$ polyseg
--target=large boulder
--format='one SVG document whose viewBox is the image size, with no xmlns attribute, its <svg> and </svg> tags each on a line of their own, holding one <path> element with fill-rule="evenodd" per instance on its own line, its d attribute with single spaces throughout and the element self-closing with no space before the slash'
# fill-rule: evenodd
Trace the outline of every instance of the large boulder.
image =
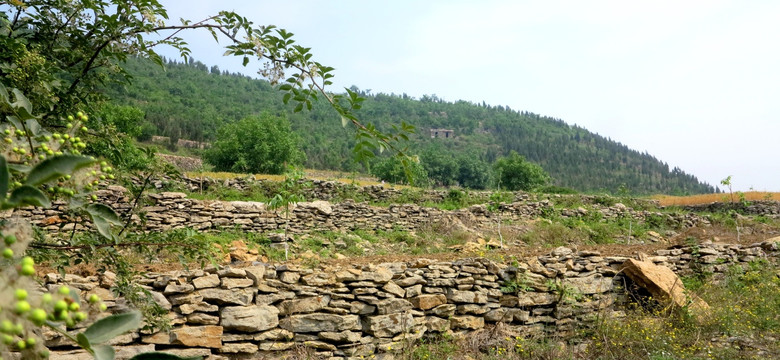
<svg viewBox="0 0 780 360">
<path fill-rule="evenodd" d="M 695 317 L 700 321 L 705 320 L 710 311 L 709 305 L 703 300 L 694 294 L 687 291 L 686 290 L 680 278 L 668 267 L 657 265 L 651 262 L 629 259 L 621 265 L 622 271 L 632 280 L 638 285 L 648 290 L 652 296 L 662 302 L 666 302 L 669 306 L 673 306 L 679 308 L 687 308 L 691 313 Z"/>
</svg>

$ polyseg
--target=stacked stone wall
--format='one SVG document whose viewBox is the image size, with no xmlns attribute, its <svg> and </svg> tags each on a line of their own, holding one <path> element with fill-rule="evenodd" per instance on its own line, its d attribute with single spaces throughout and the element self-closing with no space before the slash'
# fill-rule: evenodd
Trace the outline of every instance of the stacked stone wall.
<svg viewBox="0 0 780 360">
<path fill-rule="evenodd" d="M 404 349 L 405 342 L 444 331 L 464 335 L 493 324 L 504 323 L 520 336 L 570 335 L 575 329 L 587 326 L 598 316 L 622 316 L 628 297 L 625 290 L 629 281 L 620 271 L 620 265 L 628 258 L 624 256 L 603 256 L 597 251 L 578 251 L 560 246 L 548 254 L 504 263 L 481 258 L 441 261 L 425 259 L 360 266 L 306 268 L 291 264 L 273 265 L 255 263 L 245 267 L 228 267 L 146 274 L 139 280 L 168 312 L 173 327 L 170 331 L 153 333 L 142 331 L 122 336 L 114 341 L 121 359 L 140 351 L 164 351 L 186 356 L 204 356 L 209 360 L 242 358 L 279 358 L 280 352 L 302 347 L 329 359 L 394 358 Z M 748 246 L 711 243 L 660 250 L 644 258 L 683 274 L 698 271 L 713 273 L 716 279 L 732 266 L 742 266 L 760 259 L 775 262 L 780 252 L 776 238 Z M 45 277 L 45 286 L 53 288 L 65 282 L 82 291 L 82 298 L 92 293 L 101 295 L 113 311 L 122 311 L 124 301 L 113 297 L 109 289 L 113 280 L 111 274 L 87 277 L 50 275 Z M 55 350 L 52 359 L 81 359 L 84 353 L 64 347 L 67 342 L 55 333 L 46 333 L 46 343 Z"/>
<path fill-rule="evenodd" d="M 393 229 L 419 230 L 437 226 L 452 226 L 458 222 L 470 228 L 484 228 L 494 226 L 498 213 L 488 211 L 486 205 L 474 205 L 464 209 L 450 211 L 410 204 L 391 204 L 387 206 L 374 206 L 367 203 L 348 200 L 337 203 L 322 201 L 300 202 L 293 206 L 288 218 L 283 211 L 268 209 L 264 202 L 201 200 L 189 198 L 184 193 L 164 192 L 147 194 L 140 202 L 140 216 L 134 215 L 133 219 L 145 231 L 161 231 L 180 228 L 190 228 L 203 231 L 216 231 L 224 229 L 234 229 L 262 233 L 277 231 L 289 226 L 289 230 L 294 233 L 317 231 L 385 230 Z M 551 200 L 519 201 L 501 205 L 500 215 L 503 220 L 519 221 L 548 216 L 554 212 L 564 217 L 584 217 L 593 216 L 592 212 L 598 212 L 597 217 L 603 221 L 626 218 L 641 222 L 649 220 L 660 221 L 672 228 L 684 228 L 709 224 L 708 218 L 691 213 L 665 213 L 643 210 L 635 210 L 618 203 L 612 206 L 593 205 L 593 209 L 555 209 Z M 16 216 L 28 219 L 34 224 L 51 231 L 71 230 L 74 225 L 64 214 L 67 207 L 65 203 L 55 202 L 51 209 L 28 208 L 16 210 L 13 214 L 7 213 L 2 216 Z M 131 207 L 134 201 L 121 186 L 98 192 L 101 202 L 113 207 L 119 214 L 125 214 Z"/>
</svg>

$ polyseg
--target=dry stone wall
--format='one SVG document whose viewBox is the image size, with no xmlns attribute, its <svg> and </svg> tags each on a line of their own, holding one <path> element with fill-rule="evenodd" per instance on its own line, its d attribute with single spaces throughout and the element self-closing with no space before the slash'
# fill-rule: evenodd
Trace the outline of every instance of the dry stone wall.
<svg viewBox="0 0 780 360">
<path fill-rule="evenodd" d="M 521 336 L 570 334 L 576 327 L 587 326 L 597 316 L 621 316 L 627 298 L 625 289 L 630 285 L 619 269 L 627 256 L 603 256 L 595 251 L 577 251 L 560 246 L 547 255 L 521 259 L 508 264 L 477 258 L 444 262 L 427 259 L 348 267 L 305 268 L 290 264 L 274 265 L 255 263 L 248 266 L 145 274 L 140 281 L 166 310 L 173 327 L 169 332 L 138 332 L 122 336 L 114 341 L 121 359 L 136 352 L 156 350 L 187 356 L 203 356 L 210 360 L 242 358 L 279 358 L 279 352 L 302 346 L 328 359 L 395 358 L 404 348 L 404 343 L 433 333 L 448 332 L 463 335 L 496 323 L 504 323 Z M 722 274 L 730 267 L 762 259 L 776 260 L 780 252 L 777 238 L 747 246 L 707 243 L 693 247 L 676 247 L 658 251 L 645 258 L 683 274 L 694 270 Z M 45 286 L 52 288 L 65 282 L 82 291 L 82 297 L 95 293 L 104 298 L 112 311 L 120 311 L 125 307 L 123 299 L 114 298 L 109 289 L 114 278 L 109 274 L 89 277 L 46 275 Z M 67 341 L 55 333 L 45 333 L 46 344 L 55 350 L 52 359 L 82 359 L 83 352 L 65 347 Z"/>
<path fill-rule="evenodd" d="M 493 227 L 497 214 L 489 212 L 485 205 L 474 205 L 464 209 L 450 211 L 410 204 L 392 204 L 388 206 L 374 206 L 349 200 L 337 203 L 322 201 L 301 202 L 293 206 L 288 218 L 280 211 L 269 210 L 264 202 L 197 200 L 177 192 L 148 193 L 140 208 L 140 213 L 132 218 L 146 231 L 161 231 L 179 228 L 189 228 L 205 231 L 237 228 L 246 231 L 265 233 L 283 229 L 288 221 L 290 232 L 303 233 L 313 231 L 337 231 L 391 229 L 416 230 L 437 226 L 465 226 L 471 228 Z M 556 213 L 564 217 L 580 217 L 593 216 L 592 212 L 598 212 L 598 217 L 604 221 L 620 218 L 630 218 L 636 221 L 661 221 L 674 228 L 682 228 L 709 224 L 708 218 L 691 213 L 663 213 L 643 210 L 637 211 L 619 203 L 609 207 L 594 205 L 594 209 L 555 209 L 551 200 L 521 201 L 501 205 L 501 219 L 514 221 L 531 219 Z M 30 219 L 32 223 L 52 231 L 69 230 L 76 226 L 64 214 L 65 204 L 56 202 L 51 209 L 28 208 L 17 210 L 12 214 L 8 213 L 2 216 L 18 216 Z M 122 215 L 131 208 L 132 199 L 123 187 L 114 186 L 98 192 L 100 201 L 111 206 Z"/>
</svg>

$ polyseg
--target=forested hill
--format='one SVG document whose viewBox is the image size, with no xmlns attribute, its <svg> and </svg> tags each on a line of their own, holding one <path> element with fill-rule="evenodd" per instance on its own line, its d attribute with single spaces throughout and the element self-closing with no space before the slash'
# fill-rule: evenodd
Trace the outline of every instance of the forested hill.
<svg viewBox="0 0 780 360">
<path fill-rule="evenodd" d="M 498 106 L 460 101 L 454 103 L 441 101 L 435 95 L 414 99 L 402 94 L 372 94 L 360 91 L 367 99 L 358 114 L 361 120 L 375 124 L 381 130 L 404 121 L 417 127 L 417 135 L 411 139 L 412 152 L 420 154 L 422 161 L 436 162 L 442 159 L 459 159 L 476 162 L 475 167 L 486 169 L 499 157 L 514 151 L 539 164 L 553 177 L 555 184 L 583 191 L 618 191 L 621 187 L 635 194 L 686 194 L 714 192 L 714 188 L 677 168 L 672 169 L 651 155 L 633 150 L 624 145 L 560 120 Z M 293 114 L 292 109 L 282 103 L 280 94 L 267 82 L 224 72 L 196 61 L 184 64 L 169 61 L 165 70 L 149 62 L 129 58 L 126 70 L 134 77 L 132 85 L 116 86 L 106 90 L 115 103 L 135 106 L 145 111 L 147 120 L 156 126 L 158 135 L 201 141 L 211 141 L 221 124 L 266 111 L 276 114 L 286 114 L 295 130 L 301 137 L 309 168 L 353 170 L 360 166 L 353 161 L 351 151 L 354 141 L 351 130 L 343 127 L 338 115 L 324 102 L 316 103 L 312 111 Z M 454 138 L 430 138 L 431 128 L 454 130 Z"/>
</svg>

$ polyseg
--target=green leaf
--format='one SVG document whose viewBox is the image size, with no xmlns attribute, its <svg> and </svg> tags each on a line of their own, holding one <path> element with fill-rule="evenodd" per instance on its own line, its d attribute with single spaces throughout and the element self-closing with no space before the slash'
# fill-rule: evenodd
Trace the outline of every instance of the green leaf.
<svg viewBox="0 0 780 360">
<path fill-rule="evenodd" d="M 93 216 L 92 219 L 93 223 L 99 234 L 105 238 L 110 239 L 115 239 L 111 232 L 110 225 L 104 218 L 97 216 Z"/>
<path fill-rule="evenodd" d="M 88 157 L 72 155 L 62 155 L 60 156 L 52 157 L 45 160 L 40 163 L 32 169 L 27 178 L 25 183 L 29 185 L 36 186 L 66 175 L 71 175 L 77 170 L 86 166 L 93 164 L 95 161 Z"/>
<path fill-rule="evenodd" d="M 202 357 L 197 356 L 195 357 L 180 357 L 175 355 L 162 352 L 148 352 L 146 353 L 139 354 L 129 359 L 130 360 L 202 360 Z"/>
<path fill-rule="evenodd" d="M 86 211 L 93 217 L 100 217 L 104 219 L 110 223 L 114 225 L 122 225 L 123 223 L 122 219 L 119 216 L 112 208 L 103 204 L 95 203 L 87 206 Z"/>
<path fill-rule="evenodd" d="M 88 338 L 82 333 L 78 333 L 76 337 L 77 341 L 77 344 L 81 347 L 86 350 L 92 350 L 91 343 L 90 343 Z"/>
<path fill-rule="evenodd" d="M 94 352 L 94 356 L 95 360 L 115 360 L 115 351 L 112 346 L 106 345 L 98 345 L 93 348 Z"/>
<path fill-rule="evenodd" d="M 3 208 L 7 209 L 8 208 L 24 206 L 29 205 L 47 208 L 51 206 L 51 204 L 47 196 L 43 192 L 36 188 L 28 185 L 23 185 L 12 192 L 7 201 L 3 204 Z"/>
<path fill-rule="evenodd" d="M 92 344 L 101 344 L 127 332 L 138 328 L 141 324 L 141 314 L 137 311 L 132 311 L 126 313 L 116 314 L 100 319 L 87 328 L 84 332 L 84 334 Z"/>
<path fill-rule="evenodd" d="M 8 164 L 8 169 L 11 171 L 18 173 L 28 173 L 30 172 L 32 168 L 31 167 L 27 165 L 15 164 Z"/>
<path fill-rule="evenodd" d="M 27 119 L 26 122 L 26 127 L 31 133 L 33 137 L 37 137 L 41 135 L 41 131 L 42 129 L 40 125 L 36 119 L 32 118 L 33 119 Z"/>
<path fill-rule="evenodd" d="M 15 108 L 21 108 L 26 110 L 27 114 L 32 114 L 32 106 L 29 100 L 24 95 L 20 90 L 16 89 L 12 89 L 14 96 L 16 101 L 10 105 Z"/>
<path fill-rule="evenodd" d="M 10 174 L 8 169 L 7 162 L 4 156 L 0 156 L 0 204 L 5 200 L 9 186 L 10 178 Z"/>
</svg>

